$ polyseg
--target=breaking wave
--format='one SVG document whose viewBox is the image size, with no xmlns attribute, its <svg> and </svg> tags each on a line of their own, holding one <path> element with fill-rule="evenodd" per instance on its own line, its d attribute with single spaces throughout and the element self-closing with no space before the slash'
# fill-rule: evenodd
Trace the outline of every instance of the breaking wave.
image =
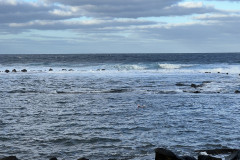
<svg viewBox="0 0 240 160">
<path fill-rule="evenodd" d="M 175 69 L 186 68 L 194 66 L 194 65 L 180 64 L 171 64 L 166 63 L 162 64 L 158 64 L 159 68 L 162 69 Z"/>
</svg>

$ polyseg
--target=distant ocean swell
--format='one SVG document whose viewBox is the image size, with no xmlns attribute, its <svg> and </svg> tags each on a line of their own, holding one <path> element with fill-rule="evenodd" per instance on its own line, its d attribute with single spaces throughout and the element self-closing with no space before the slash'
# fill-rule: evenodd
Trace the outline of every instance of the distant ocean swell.
<svg viewBox="0 0 240 160">
<path fill-rule="evenodd" d="M 90 66 L 92 65 L 78 66 L 69 64 L 68 66 L 57 66 L 49 65 L 49 67 L 43 66 L 27 66 L 29 65 L 23 66 L 5 66 L 1 67 L 0 72 L 0 74 L 5 72 L 7 69 L 10 72 L 15 69 L 16 69 L 17 72 L 21 72 L 22 69 L 27 69 L 28 72 L 35 73 L 68 73 L 81 72 L 83 73 L 92 72 L 96 73 L 100 71 L 111 72 L 122 71 L 127 72 L 125 71 L 130 71 L 159 72 L 172 72 L 170 73 L 177 72 L 207 72 L 216 73 L 220 72 L 225 73 L 231 73 L 235 74 L 240 73 L 240 66 L 238 65 L 230 64 L 232 65 L 226 64 L 182 64 L 162 63 L 151 63 L 147 64 L 101 64 Z"/>
</svg>

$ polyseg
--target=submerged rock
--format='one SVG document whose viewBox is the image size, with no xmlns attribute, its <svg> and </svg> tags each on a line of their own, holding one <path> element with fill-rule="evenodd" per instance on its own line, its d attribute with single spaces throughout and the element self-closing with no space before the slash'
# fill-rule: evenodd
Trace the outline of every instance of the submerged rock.
<svg viewBox="0 0 240 160">
<path fill-rule="evenodd" d="M 187 86 L 183 83 L 179 82 L 174 85 L 178 86 Z"/>
</svg>

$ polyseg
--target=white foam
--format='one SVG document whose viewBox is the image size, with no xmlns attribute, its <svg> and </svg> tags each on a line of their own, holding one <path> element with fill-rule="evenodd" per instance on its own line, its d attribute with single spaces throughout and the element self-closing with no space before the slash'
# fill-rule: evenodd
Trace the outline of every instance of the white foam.
<svg viewBox="0 0 240 160">
<path fill-rule="evenodd" d="M 128 70 L 126 71 L 131 70 L 145 70 L 146 68 L 145 67 L 140 65 L 134 65 L 136 64 L 132 65 L 115 65 L 114 68 L 116 68 L 116 69 L 121 71 L 124 70 Z"/>
<path fill-rule="evenodd" d="M 193 66 L 194 65 L 180 64 L 169 64 L 166 63 L 162 64 L 158 64 L 159 67 L 163 69 L 177 69 L 189 67 Z"/>
</svg>

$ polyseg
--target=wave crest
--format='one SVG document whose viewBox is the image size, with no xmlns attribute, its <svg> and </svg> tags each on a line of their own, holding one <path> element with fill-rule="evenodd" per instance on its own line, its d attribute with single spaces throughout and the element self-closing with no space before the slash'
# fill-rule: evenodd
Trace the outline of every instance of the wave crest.
<svg viewBox="0 0 240 160">
<path fill-rule="evenodd" d="M 193 66 L 194 65 L 180 64 L 169 64 L 166 63 L 162 64 L 158 64 L 159 68 L 164 69 L 177 69 L 189 67 Z"/>
</svg>

